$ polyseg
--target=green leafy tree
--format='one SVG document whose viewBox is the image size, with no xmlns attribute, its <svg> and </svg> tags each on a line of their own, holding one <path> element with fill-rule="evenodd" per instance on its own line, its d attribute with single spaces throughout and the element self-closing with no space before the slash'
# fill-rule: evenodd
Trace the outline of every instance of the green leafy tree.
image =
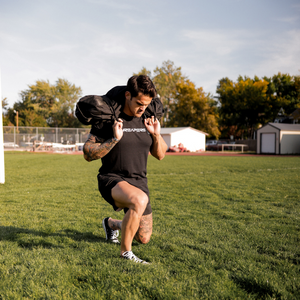
<svg viewBox="0 0 300 300">
<path fill-rule="evenodd" d="M 77 119 L 74 114 L 75 103 L 76 103 L 81 94 L 81 88 L 74 85 L 63 79 L 58 79 L 54 85 L 52 85 L 47 81 L 38 81 L 33 85 L 29 85 L 27 90 L 21 91 L 20 96 L 21 94 L 22 101 L 15 103 L 13 109 L 10 113 L 10 119 L 13 120 L 13 112 L 14 110 L 19 112 L 19 126 L 40 126 L 63 127 L 81 127 L 81 123 Z"/>
<path fill-rule="evenodd" d="M 216 110 L 216 101 L 208 94 L 207 96 L 204 92 L 202 88 L 196 88 L 194 84 L 189 80 L 183 80 L 176 84 L 176 92 L 175 100 L 171 107 L 170 119 L 167 124 L 168 126 L 177 127 L 181 127 L 190 126 L 199 130 L 209 133 L 209 135 L 218 138 L 220 134 L 218 127 L 217 117 Z"/>
<path fill-rule="evenodd" d="M 284 74 L 278 73 L 278 74 L 269 79 L 270 84 L 270 88 L 269 92 L 270 96 L 273 93 L 275 101 L 274 101 L 272 113 L 270 113 L 270 119 L 274 120 L 277 114 L 282 107 L 286 115 L 290 114 L 295 110 L 300 107 L 300 81 L 299 77 L 295 76 L 291 76 L 288 74 Z"/>
<path fill-rule="evenodd" d="M 161 100 L 164 106 L 165 112 L 164 116 L 161 121 L 161 125 L 166 127 L 171 126 L 177 127 L 180 126 L 190 126 L 206 132 L 217 138 L 220 134 L 218 127 L 218 113 L 217 102 L 211 96 L 204 93 L 202 88 L 197 89 L 193 83 L 187 79 L 187 77 L 182 74 L 181 67 L 176 67 L 172 61 L 168 60 L 163 62 L 161 67 L 156 67 L 151 77 L 152 72 L 143 67 L 142 70 L 135 75 L 143 74 L 148 76 L 153 80 Z"/>
<path fill-rule="evenodd" d="M 266 106 L 268 106 L 266 94 L 268 82 L 264 80 L 252 79 L 245 77 L 246 78 L 239 77 L 237 82 L 235 83 L 227 78 L 220 80 L 217 92 L 220 96 L 219 100 L 221 105 L 220 110 L 220 124 L 222 129 L 223 137 L 227 137 L 229 135 L 240 136 L 238 135 L 247 136 L 252 136 L 255 130 L 262 121 L 265 116 Z"/>
<path fill-rule="evenodd" d="M 260 80 L 256 75 L 253 80 L 248 77 L 239 77 L 236 83 L 225 77 L 219 81 L 217 92 L 219 94 L 220 110 L 220 126 L 223 138 L 232 135 L 243 138 L 247 137 L 250 138 L 254 136 L 254 131 L 260 126 L 269 122 L 273 122 L 279 111 L 282 107 L 287 113 L 291 113 L 299 104 L 299 92 L 297 92 L 297 78 L 286 75 L 277 74 L 270 78 L 265 77 Z"/>
<path fill-rule="evenodd" d="M 22 98 L 22 101 L 16 102 L 13 107 L 8 110 L 8 117 L 11 123 L 16 126 L 16 112 L 18 112 L 18 126 L 30 126 L 43 127 L 47 127 L 48 125 L 46 120 L 49 115 L 48 114 L 45 116 L 47 109 L 43 107 L 43 104 L 39 105 L 37 98 L 39 97 L 39 93 L 34 89 L 35 87 L 31 90 L 29 90 L 27 94 L 23 91 L 20 94 Z"/>
<path fill-rule="evenodd" d="M 181 73 L 181 67 L 176 67 L 172 61 L 169 60 L 162 63 L 162 67 L 158 68 L 157 66 L 154 72 L 153 81 L 156 87 L 161 100 L 164 106 L 165 111 L 164 118 L 162 118 L 162 126 L 168 123 L 170 117 L 170 113 L 171 107 L 174 103 L 177 92 L 177 84 L 181 81 L 187 78 Z"/>
<path fill-rule="evenodd" d="M 81 123 L 77 119 L 74 114 L 75 105 L 77 101 L 81 94 L 81 88 L 74 85 L 63 79 L 58 79 L 56 83 L 55 90 L 55 101 L 52 107 L 51 112 L 51 119 L 49 120 L 50 126 L 63 127 L 79 127 Z"/>
<path fill-rule="evenodd" d="M 3 98 L 2 101 L 2 116 L 3 126 L 9 126 L 11 124 L 8 117 L 8 113 L 4 111 L 7 111 L 8 109 L 8 105 L 7 98 Z"/>
<path fill-rule="evenodd" d="M 18 111 L 18 126 L 24 126 L 43 127 L 47 127 L 48 125 L 46 121 L 42 115 L 38 114 L 35 110 L 28 108 L 22 109 L 18 104 L 14 104 L 13 108 L 8 110 L 8 117 L 10 121 L 10 123 L 16 126 L 16 111 Z"/>
</svg>

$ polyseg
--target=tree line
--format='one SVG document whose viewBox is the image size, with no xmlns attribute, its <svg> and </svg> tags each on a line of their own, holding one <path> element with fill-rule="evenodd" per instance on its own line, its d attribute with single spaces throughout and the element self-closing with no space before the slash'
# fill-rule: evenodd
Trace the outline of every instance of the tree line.
<svg viewBox="0 0 300 300">
<path fill-rule="evenodd" d="M 196 87 L 194 83 L 183 74 L 180 67 L 176 67 L 172 61 L 164 61 L 161 67 L 156 67 L 152 72 L 144 67 L 134 75 L 146 74 L 153 80 L 165 110 L 161 123 L 162 127 L 184 127 L 189 126 L 208 133 L 211 138 L 228 138 L 232 135 L 236 138 L 252 138 L 255 130 L 268 122 L 273 122 L 279 111 L 287 115 L 291 114 L 295 109 L 300 108 L 300 77 L 278 73 L 272 77 L 252 78 L 239 76 L 236 82 L 226 77 L 219 80 L 216 91 L 218 97 L 214 97 L 209 93 L 205 93 L 202 87 Z M 47 81 L 39 80 L 20 93 L 21 101 L 16 102 L 12 108 L 8 108 L 7 99 L 3 99 L 2 103 L 5 113 L 3 119 L 4 125 L 16 125 L 16 112 L 18 112 L 18 126 L 52 127 L 83 127 L 74 114 L 75 105 L 82 94 L 81 88 L 74 85 L 64 79 L 58 79 L 53 86 Z"/>
<path fill-rule="evenodd" d="M 21 126 L 46 127 L 69 127 L 73 128 L 82 127 L 81 124 L 76 117 L 74 113 L 75 109 L 75 105 L 82 93 L 81 88 L 74 85 L 64 79 L 59 79 L 52 85 L 49 81 L 39 80 L 34 84 L 27 87 L 29 88 L 20 92 L 21 101 L 16 102 L 13 106 L 13 108 L 7 108 L 7 101 L 3 101 L 6 112 L 3 119 L 4 125 L 16 125 L 16 112 L 18 112 L 18 125 Z"/>
<path fill-rule="evenodd" d="M 243 77 L 239 76 L 236 82 L 234 82 L 228 78 L 220 79 L 217 87 L 217 91 L 219 104 L 219 120 L 218 118 L 219 127 L 224 137 L 232 135 L 236 137 L 253 138 L 255 130 L 269 122 L 274 122 L 279 112 L 286 116 L 288 116 L 298 108 L 300 108 L 300 77 L 279 73 L 271 77 L 267 77 L 259 78 L 256 76 L 252 79 L 248 77 Z"/>
</svg>

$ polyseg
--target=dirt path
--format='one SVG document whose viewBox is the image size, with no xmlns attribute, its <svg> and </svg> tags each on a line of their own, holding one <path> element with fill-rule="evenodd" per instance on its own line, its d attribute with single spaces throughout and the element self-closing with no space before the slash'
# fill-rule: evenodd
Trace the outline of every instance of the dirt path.
<svg viewBox="0 0 300 300">
<path fill-rule="evenodd" d="M 265 154 L 261 154 L 249 153 L 243 152 L 245 153 L 239 152 L 220 152 L 222 151 L 216 152 L 211 152 L 207 151 L 209 152 L 167 152 L 166 155 L 169 156 L 212 156 L 233 157 L 300 157 L 300 155 L 275 155 L 269 154 L 271 155 Z M 82 151 L 72 151 L 52 152 L 48 152 L 38 151 L 34 153 L 46 153 L 59 154 L 76 155 L 80 155 L 84 156 Z"/>
<path fill-rule="evenodd" d="M 210 151 L 206 152 L 183 152 L 179 153 L 171 152 L 167 152 L 166 155 L 188 156 L 214 156 L 233 157 L 300 157 L 300 155 L 283 155 L 261 154 L 249 153 L 243 152 L 245 153 L 237 152 L 217 152 L 219 151 L 213 152 L 208 152 Z"/>
</svg>

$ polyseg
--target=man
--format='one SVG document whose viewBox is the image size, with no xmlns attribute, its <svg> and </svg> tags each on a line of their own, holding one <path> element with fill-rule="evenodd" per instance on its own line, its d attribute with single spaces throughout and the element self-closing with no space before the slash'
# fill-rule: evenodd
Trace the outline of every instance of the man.
<svg viewBox="0 0 300 300">
<path fill-rule="evenodd" d="M 115 88 L 107 93 L 108 97 L 123 98 L 124 104 L 120 115 L 113 125 L 107 125 L 97 130 L 92 130 L 84 146 L 84 157 L 88 162 L 101 158 L 102 164 L 98 176 L 99 191 L 105 200 L 112 205 L 115 211 L 124 210 L 125 214 L 122 221 L 109 218 L 105 218 L 102 223 L 106 234 L 106 240 L 118 244 L 118 230 L 122 230 L 121 245 L 121 257 L 140 263 L 148 263 L 134 255 L 131 248 L 133 239 L 143 244 L 149 243 L 152 232 L 152 211 L 149 198 L 149 192 L 147 182 L 147 160 L 149 152 L 159 160 L 164 158 L 167 146 L 160 134 L 160 123 L 154 116 L 147 118 L 143 117 L 146 109 L 156 95 L 156 89 L 150 78 L 144 75 L 130 77 L 126 87 L 117 89 L 118 93 L 114 92 Z"/>
</svg>

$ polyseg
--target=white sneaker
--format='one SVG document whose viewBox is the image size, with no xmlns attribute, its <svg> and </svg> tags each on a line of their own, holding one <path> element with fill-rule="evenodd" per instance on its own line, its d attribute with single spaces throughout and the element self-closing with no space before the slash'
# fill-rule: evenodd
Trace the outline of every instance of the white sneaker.
<svg viewBox="0 0 300 300">
<path fill-rule="evenodd" d="M 148 264 L 149 264 L 149 263 L 141 259 L 140 259 L 135 255 L 134 255 L 132 251 L 125 251 L 122 255 L 121 253 L 121 257 L 128 260 L 131 260 L 137 263 Z"/>
<path fill-rule="evenodd" d="M 115 243 L 120 244 L 119 239 L 118 241 L 119 231 L 117 230 L 112 230 L 108 225 L 108 221 L 109 217 L 103 219 L 102 224 L 106 234 L 106 241 L 113 243 Z"/>
</svg>

